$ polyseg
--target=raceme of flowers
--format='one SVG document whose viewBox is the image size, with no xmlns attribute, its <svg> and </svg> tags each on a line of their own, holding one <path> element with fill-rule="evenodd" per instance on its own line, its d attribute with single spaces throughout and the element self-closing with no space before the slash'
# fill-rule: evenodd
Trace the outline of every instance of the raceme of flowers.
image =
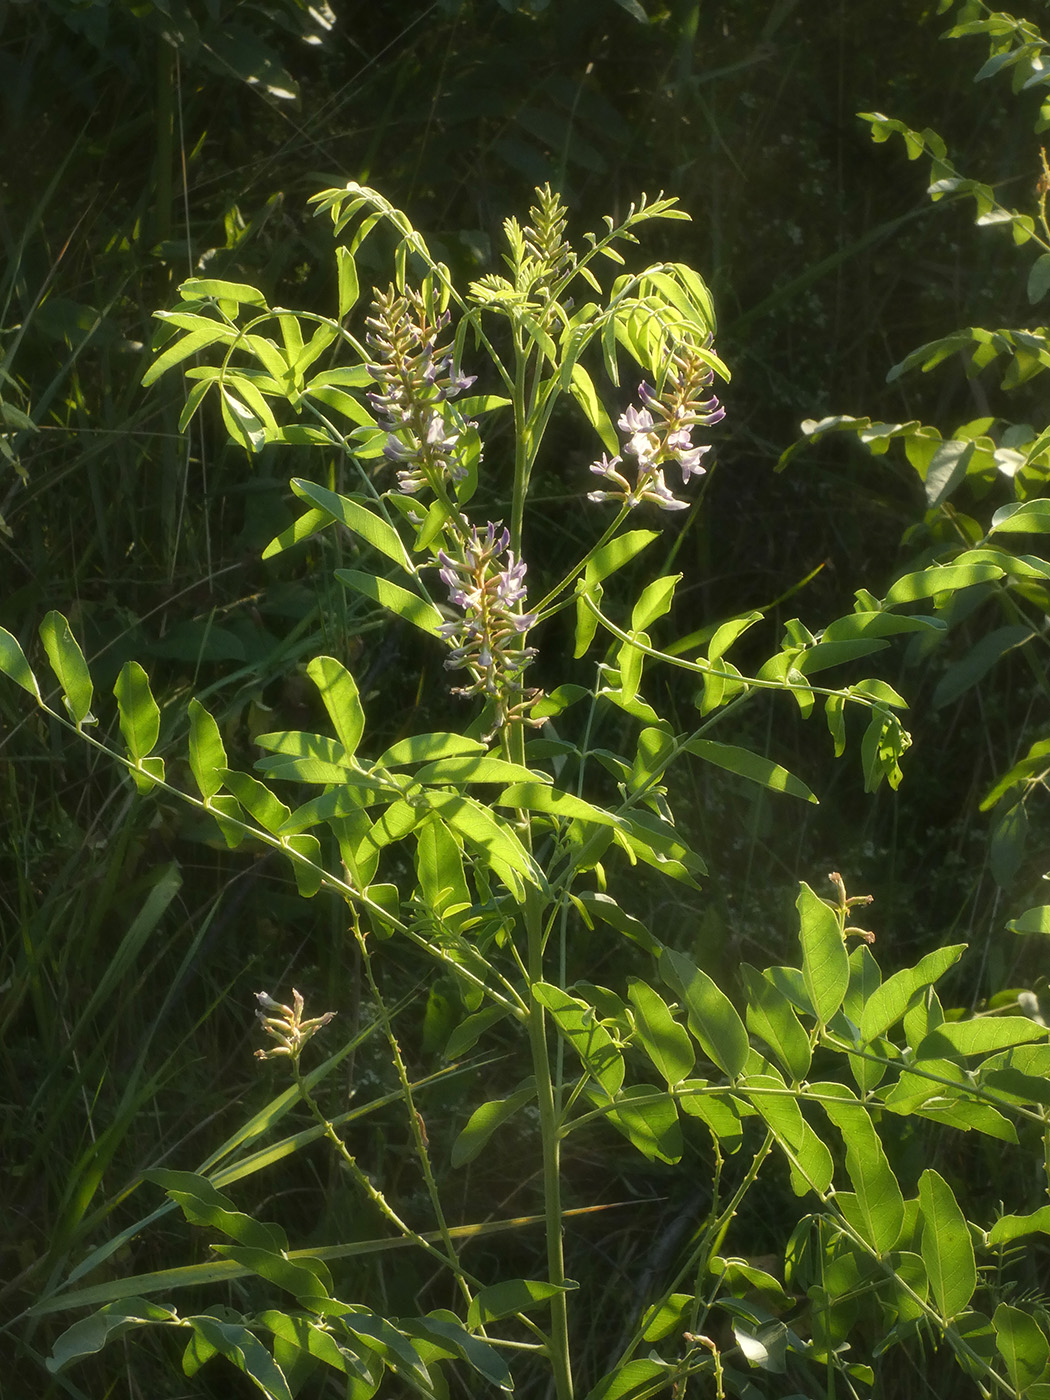
<svg viewBox="0 0 1050 1400">
<path fill-rule="evenodd" d="M 255 1058 L 266 1059 L 286 1056 L 297 1062 L 302 1049 L 311 1037 L 334 1018 L 336 1012 L 329 1012 L 310 1020 L 303 1020 L 304 1000 L 301 994 L 293 988 L 293 1007 L 279 1003 L 265 992 L 255 993 L 259 1006 L 256 1015 L 266 1033 L 279 1043 L 269 1050 L 255 1050 Z"/>
<path fill-rule="evenodd" d="M 664 465 L 674 463 L 680 468 L 683 486 L 706 471 L 700 459 L 710 450 L 710 444 L 694 444 L 692 434 L 695 427 L 707 428 L 721 421 L 726 414 L 715 395 L 703 396 L 713 381 L 713 371 L 695 347 L 685 347 L 674 354 L 659 393 L 643 381 L 637 390 L 643 407 L 630 406 L 617 422 L 626 439 L 624 454 L 609 459 L 606 454 L 589 469 L 611 484 L 608 488 L 589 493 L 589 499 L 596 501 L 616 500 L 632 509 L 643 502 L 649 502 L 664 510 L 687 509 L 688 502 L 674 495 L 664 479 Z M 623 456 L 635 458 L 633 468 L 626 463 Z"/>
<path fill-rule="evenodd" d="M 477 425 L 449 412 L 444 405 L 475 381 L 457 371 L 448 347 L 439 347 L 439 337 L 450 321 L 448 311 L 430 319 L 423 296 L 412 288 L 398 294 L 393 287 L 375 297 L 365 339 L 375 359 L 367 368 L 380 387 L 368 396 L 381 427 L 388 431 L 383 455 L 400 466 L 397 489 L 406 494 L 414 494 L 427 485 L 436 490 L 446 482 L 458 483 L 466 476 L 461 441 L 464 429 Z"/>
<path fill-rule="evenodd" d="M 481 695 L 495 702 L 497 727 L 522 716 L 539 692 L 523 690 L 520 677 L 537 652 L 522 645 L 520 639 L 536 624 L 537 615 L 521 611 L 527 593 L 523 582 L 528 566 L 511 551 L 509 531 L 490 521 L 482 532 L 472 526 L 463 536 L 457 558 L 439 550 L 440 576 L 448 588 L 450 603 L 463 615 L 441 626 L 442 635 L 455 646 L 445 663 L 446 669 L 467 669 L 473 682 L 453 692 L 466 696 Z"/>
</svg>

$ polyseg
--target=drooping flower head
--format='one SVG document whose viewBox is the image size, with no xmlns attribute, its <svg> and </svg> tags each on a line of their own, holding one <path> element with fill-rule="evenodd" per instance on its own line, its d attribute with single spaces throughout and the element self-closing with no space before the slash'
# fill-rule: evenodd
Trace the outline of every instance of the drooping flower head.
<svg viewBox="0 0 1050 1400">
<path fill-rule="evenodd" d="M 410 288 L 401 294 L 392 287 L 376 295 L 365 338 L 375 361 L 367 366 L 380 388 L 367 395 L 381 425 L 387 432 L 383 455 L 399 465 L 398 489 L 412 495 L 428 484 L 434 489 L 448 482 L 457 483 L 466 476 L 462 440 L 465 430 L 477 426 L 449 407 L 449 401 L 475 381 L 457 370 L 450 350 L 438 342 L 450 320 L 447 311 L 431 319 L 422 294 Z"/>
<path fill-rule="evenodd" d="M 637 391 L 643 407 L 630 406 L 618 420 L 618 427 L 625 436 L 624 455 L 636 459 L 632 469 L 626 465 L 623 456 L 603 457 L 589 469 L 611 483 L 611 488 L 589 493 L 589 499 L 597 501 L 616 500 L 632 509 L 646 500 L 664 510 L 687 509 L 688 502 L 675 496 L 665 482 L 663 467 L 672 462 L 681 470 L 683 484 L 706 471 L 701 459 L 710 449 L 710 444 L 693 444 L 693 429 L 713 426 L 724 418 L 724 410 L 715 395 L 704 396 L 713 380 L 713 372 L 702 352 L 687 343 L 674 352 L 659 392 L 643 381 Z M 626 473 L 633 470 L 633 483 Z"/>
<path fill-rule="evenodd" d="M 536 623 L 537 615 L 521 610 L 526 598 L 524 579 L 528 566 L 511 551 L 509 531 L 490 521 L 483 531 L 464 525 L 456 558 L 443 550 L 439 551 L 440 577 L 449 589 L 449 603 L 463 615 L 443 625 L 440 632 L 454 647 L 444 666 L 448 669 L 468 669 L 472 683 L 453 692 L 465 696 L 481 695 L 495 702 L 496 727 L 521 716 L 538 693 L 522 689 L 522 674 L 537 652 L 523 645 L 523 637 Z"/>
</svg>

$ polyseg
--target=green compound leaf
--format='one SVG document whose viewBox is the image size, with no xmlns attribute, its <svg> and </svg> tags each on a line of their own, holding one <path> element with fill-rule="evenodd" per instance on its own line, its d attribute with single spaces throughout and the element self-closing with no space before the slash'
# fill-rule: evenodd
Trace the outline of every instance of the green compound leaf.
<svg viewBox="0 0 1050 1400">
<path fill-rule="evenodd" d="M 1050 935 L 1050 906 L 1039 906 L 1028 910 L 1017 918 L 1008 922 L 1006 926 L 1010 931 L 1020 935 L 1035 933 L 1039 934 Z"/>
<path fill-rule="evenodd" d="M 36 678 L 16 638 L 4 628 L 0 628 L 0 672 L 6 675 L 38 701 L 42 699 Z"/>
<path fill-rule="evenodd" d="M 271 733 L 256 735 L 255 744 L 273 753 L 275 757 L 263 757 L 255 762 L 256 770 L 269 776 L 296 778 L 306 782 L 339 784 L 350 782 L 359 784 L 364 781 L 342 745 L 329 737 L 300 731 L 276 731 Z"/>
<path fill-rule="evenodd" d="M 151 692 L 147 674 L 136 661 L 127 661 L 121 669 L 114 687 L 114 694 L 118 703 L 120 726 L 130 757 L 134 760 L 142 759 L 151 753 L 158 740 L 160 728 L 160 711 Z"/>
<path fill-rule="evenodd" d="M 379 1355 L 395 1374 L 408 1381 L 411 1386 L 429 1396 L 435 1393 L 434 1382 L 420 1354 L 405 1335 L 385 1319 L 366 1310 L 356 1308 L 343 1314 L 342 1325 L 349 1330 L 370 1350 Z"/>
<path fill-rule="evenodd" d="M 319 892 L 324 879 L 324 873 L 321 865 L 322 855 L 320 844 L 315 836 L 308 834 L 292 834 L 283 837 L 283 845 L 303 859 L 290 858 L 298 892 L 304 898 L 311 898 Z"/>
<path fill-rule="evenodd" d="M 536 1096 L 535 1080 L 530 1077 L 520 1088 L 503 1099 L 490 1101 L 479 1106 L 473 1113 L 453 1145 L 451 1155 L 451 1164 L 455 1169 L 470 1163 L 482 1152 L 493 1133 Z"/>
<path fill-rule="evenodd" d="M 450 785 L 463 786 L 473 783 L 535 783 L 546 784 L 550 781 L 545 775 L 536 773 L 524 766 L 490 755 L 452 757 L 436 760 L 418 769 L 415 776 L 417 781 L 427 786 L 436 785 Z M 499 805 L 519 805 L 501 797 Z"/>
<path fill-rule="evenodd" d="M 583 366 L 577 362 L 572 364 L 569 390 L 600 438 L 608 453 L 614 456 L 619 450 L 619 443 L 616 430 L 595 389 L 592 379 Z"/>
<path fill-rule="evenodd" d="M 189 278 L 179 285 L 178 291 L 184 301 L 205 300 L 211 299 L 232 304 L 231 311 L 243 305 L 267 309 L 267 303 L 264 294 L 253 285 L 212 278 Z"/>
<path fill-rule="evenodd" d="M 796 905 L 799 913 L 804 980 L 817 1020 L 826 1026 L 842 1005 L 849 983 L 849 959 L 836 915 L 813 891 L 806 883 L 802 882 Z"/>
<path fill-rule="evenodd" d="M 231 439 L 240 444 L 247 452 L 258 454 L 266 444 L 266 431 L 264 423 L 248 406 L 244 401 L 232 393 L 224 386 L 220 386 L 222 417 Z M 243 389 L 243 382 L 238 385 Z"/>
<path fill-rule="evenodd" d="M 485 753 L 487 747 L 478 741 L 458 734 L 440 733 L 414 735 L 399 741 L 385 751 L 376 762 L 376 768 L 391 768 L 418 762 L 435 761 L 442 758 L 465 754 L 480 755 Z"/>
<path fill-rule="evenodd" d="M 594 891 L 582 891 L 576 895 L 572 895 L 573 902 L 582 914 L 589 927 L 593 927 L 593 921 L 597 919 L 619 932 L 655 957 L 659 954 L 661 945 L 652 935 L 644 923 L 625 911 L 606 893 Z"/>
<path fill-rule="evenodd" d="M 630 632 L 642 632 L 653 622 L 666 615 L 669 611 L 673 601 L 675 590 L 683 575 L 678 574 L 659 577 L 644 588 L 632 610 L 630 625 Z"/>
<path fill-rule="evenodd" d="M 616 1095 L 624 1080 L 624 1064 L 622 1055 L 609 1033 L 598 1019 L 595 1009 L 586 1002 L 572 996 L 553 984 L 538 982 L 533 984 L 533 995 L 537 1002 L 548 1011 L 560 1031 L 568 1041 L 596 1081 L 600 1084 L 610 1098 Z"/>
<path fill-rule="evenodd" d="M 509 824 L 496 816 L 489 808 L 469 797 L 449 791 L 430 789 L 425 791 L 425 802 L 434 810 L 470 845 L 481 852 L 501 877 L 512 889 L 518 882 L 512 878 L 517 876 L 534 885 L 543 886 L 544 876 L 531 855 L 525 849 Z"/>
<path fill-rule="evenodd" d="M 750 750 L 705 739 L 692 739 L 684 747 L 705 761 L 770 790 L 787 794 L 815 804 L 819 801 L 814 793 L 800 780 L 780 765 Z"/>
<path fill-rule="evenodd" d="M 471 906 L 471 894 L 466 880 L 461 846 L 444 823 L 434 816 L 419 827 L 416 834 L 417 848 L 416 871 L 422 893 L 427 905 L 439 916 L 444 916 L 446 909 L 463 910 Z M 446 1046 L 446 1056 L 455 1057 Z"/>
<path fill-rule="evenodd" d="M 90 709 L 93 693 L 93 687 L 87 665 L 80 647 L 73 636 L 67 621 L 60 613 L 51 610 L 40 625 L 39 632 L 49 660 L 63 691 L 65 706 L 78 728 L 85 723 L 95 723 Z"/>
<path fill-rule="evenodd" d="M 659 532 L 643 530 L 634 530 L 617 536 L 597 550 L 588 561 L 585 572 L 585 579 L 588 585 L 601 581 L 623 567 L 650 544 L 659 538 Z"/>
<path fill-rule="evenodd" d="M 356 303 L 359 295 L 359 283 L 355 258 L 350 250 L 342 246 L 337 246 L 336 253 L 338 288 L 338 309 L 340 321 L 344 318 Z"/>
<path fill-rule="evenodd" d="M 919 1187 L 919 1205 L 922 1224 L 921 1251 L 933 1294 L 942 1317 L 948 1321 L 966 1308 L 976 1288 L 977 1276 L 973 1246 L 967 1222 L 948 1183 L 935 1170 L 927 1168 L 921 1175 Z"/>
<path fill-rule="evenodd" d="M 303 514 L 288 527 L 272 539 L 262 552 L 261 559 L 266 560 L 309 538 L 331 523 L 333 519 L 328 512 L 320 509 L 311 509 Z"/>
<path fill-rule="evenodd" d="M 753 1114 L 755 1110 L 750 1106 L 725 1094 L 716 1095 L 705 1091 L 709 1088 L 708 1080 L 686 1080 L 676 1089 L 680 1109 L 690 1116 L 700 1119 L 708 1129 L 722 1151 L 731 1155 L 739 1150 L 743 1141 L 741 1115 Z"/>
<path fill-rule="evenodd" d="M 141 384 L 147 388 L 163 375 L 168 369 L 217 342 L 231 344 L 236 338 L 236 332 L 216 321 L 214 328 L 196 330 L 176 339 L 157 358 L 142 377 Z M 159 313 L 160 319 L 171 319 L 163 313 Z"/>
<path fill-rule="evenodd" d="M 603 826 L 622 827 L 623 823 L 615 815 L 576 796 L 551 787 L 545 782 L 536 782 L 535 775 L 529 774 L 532 781 L 515 783 L 505 789 L 498 799 L 499 805 L 557 816 L 568 820 L 577 819 Z"/>
<path fill-rule="evenodd" d="M 307 674 L 316 686 L 347 758 L 355 754 L 364 730 L 365 718 L 356 683 L 348 670 L 336 659 L 330 656 L 321 656 L 313 659 L 307 667 Z"/>
<path fill-rule="evenodd" d="M 1035 1233 L 1050 1234 L 1050 1205 L 1040 1208 L 1026 1216 L 1010 1215 L 1004 1216 L 997 1220 L 988 1233 L 988 1240 L 991 1245 L 1007 1244 L 1016 1239 Z"/>
<path fill-rule="evenodd" d="M 750 1049 L 746 1028 L 733 1005 L 711 978 L 682 954 L 666 948 L 660 953 L 659 966 L 664 979 L 681 997 L 688 1016 L 690 1030 L 710 1057 L 729 1078 L 735 1078 L 744 1068 Z"/>
<path fill-rule="evenodd" d="M 670 1086 L 678 1084 L 691 1073 L 695 1063 L 695 1054 L 687 1031 L 675 1021 L 663 998 L 643 981 L 631 978 L 629 982 L 628 997 L 635 1010 L 636 1032 L 642 1047 Z"/>
<path fill-rule="evenodd" d="M 1050 1342 L 1034 1317 L 1021 1309 L 1001 1302 L 992 1316 L 996 1346 L 1005 1363 L 1011 1380 L 1019 1394 L 1031 1394 L 1029 1387 L 1044 1379 L 1050 1354 Z"/>
</svg>

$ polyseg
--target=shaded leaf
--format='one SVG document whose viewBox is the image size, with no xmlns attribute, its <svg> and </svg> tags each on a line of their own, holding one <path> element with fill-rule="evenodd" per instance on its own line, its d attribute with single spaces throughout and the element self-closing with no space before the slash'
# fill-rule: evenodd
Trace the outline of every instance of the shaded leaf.
<svg viewBox="0 0 1050 1400">
<path fill-rule="evenodd" d="M 517 1090 L 503 1099 L 490 1101 L 479 1106 L 473 1113 L 453 1144 L 451 1155 L 451 1165 L 455 1168 L 465 1165 L 476 1158 L 484 1149 L 493 1133 L 536 1095 L 535 1081 L 531 1077 Z"/>
<path fill-rule="evenodd" d="M 468 1326 L 474 1328 L 546 1305 L 552 1297 L 559 1293 L 572 1291 L 578 1288 L 578 1284 L 569 1282 L 562 1285 L 541 1281 L 516 1279 L 506 1281 L 480 1289 L 473 1297 L 468 1312 Z"/>
</svg>

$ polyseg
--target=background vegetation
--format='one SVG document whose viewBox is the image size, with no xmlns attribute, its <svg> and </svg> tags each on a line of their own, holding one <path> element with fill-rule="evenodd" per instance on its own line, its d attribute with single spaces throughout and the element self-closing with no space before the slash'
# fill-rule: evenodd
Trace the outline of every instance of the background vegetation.
<svg viewBox="0 0 1050 1400">
<path fill-rule="evenodd" d="M 566 194 L 579 232 L 646 191 L 676 193 L 694 221 L 655 230 L 647 251 L 699 267 L 717 298 L 719 354 L 734 371 L 716 463 L 698 509 L 667 532 L 666 557 L 686 575 L 675 606 L 682 632 L 776 600 L 754 642 L 764 656 L 791 616 L 814 625 L 848 610 L 857 587 L 881 590 L 929 545 L 923 484 L 901 455 L 871 457 L 850 438 L 830 434 L 774 472 L 805 420 L 840 413 L 947 426 L 1006 412 L 998 378 L 950 366 L 886 383 L 887 371 L 916 346 L 965 325 L 1032 325 L 1023 264 L 998 231 L 976 228 L 964 196 L 927 200 L 928 166 L 894 145 L 874 145 L 857 111 L 880 111 L 943 135 L 951 152 L 1018 210 L 1037 208 L 1039 95 L 973 81 L 986 49 L 971 39 L 945 44 L 935 5 L 829 0 L 815 21 L 805 1 L 464 0 L 329 8 L 293 0 L 41 0 L 0 5 L 0 93 L 6 161 L 0 208 L 0 621 L 32 653 L 37 622 L 53 606 L 68 613 L 103 689 L 131 656 L 149 666 L 172 752 L 184 751 L 184 703 L 195 693 L 219 716 L 231 763 L 251 766 L 256 733 L 314 725 L 302 662 L 323 650 L 351 665 L 379 740 L 456 723 L 456 712 L 418 714 L 428 662 L 409 636 L 357 615 L 330 576 L 341 546 L 328 540 L 262 565 L 260 551 L 293 515 L 288 478 L 338 472 L 306 448 L 246 458 L 214 415 L 178 431 L 187 386 L 175 375 L 143 390 L 158 309 L 189 274 L 241 279 L 262 287 L 272 304 L 326 310 L 333 302 L 330 235 L 306 203 L 322 185 L 369 181 L 408 213 L 459 275 L 497 269 L 500 223 L 546 179 Z M 337 905 L 302 904 L 273 859 L 222 848 L 181 809 L 145 800 L 63 731 L 30 717 L 11 688 L 0 689 L 3 864 L 0 870 L 0 1141 L 11 1179 L 0 1243 L 2 1313 L 14 1315 L 96 1244 L 142 1213 L 132 1194 L 143 1169 L 201 1161 L 266 1094 L 251 1058 L 253 991 L 297 986 L 356 1025 L 361 975 Z M 881 673 L 909 698 L 915 747 L 901 791 L 866 796 L 857 766 L 836 768 L 803 820 L 697 767 L 676 806 L 713 873 L 702 894 L 656 911 L 689 953 L 725 984 L 742 958 L 760 965 L 787 955 L 796 882 L 842 869 L 850 889 L 873 892 L 883 969 L 963 939 L 981 949 L 980 978 L 951 988 L 960 1007 L 1047 987 L 1039 965 L 1004 924 L 1037 900 L 1046 822 L 1034 802 L 1011 824 L 979 807 L 994 782 L 1045 730 L 1045 680 L 1014 654 L 955 695 L 940 683 L 969 645 L 964 618 L 940 652 L 894 649 Z M 570 1273 L 607 1276 L 611 1319 L 593 1318 L 595 1355 L 614 1351 L 624 1289 L 641 1304 L 650 1272 L 675 1248 L 697 1185 L 629 1160 L 581 1155 L 567 1169 L 576 1198 L 637 1201 L 626 1216 L 578 1231 Z M 399 1031 L 415 1078 L 441 1070 L 455 999 L 402 949 L 390 950 L 387 994 L 407 1000 Z M 280 1217 L 302 1240 L 352 1238 L 366 1229 L 322 1156 L 305 1153 L 285 1184 Z M 524 551 L 538 572 L 571 555 L 589 447 L 566 422 L 560 470 L 543 483 L 548 519 Z M 417 1190 L 400 1122 L 374 1112 L 354 1150 L 404 1205 Z M 463 1177 L 463 1220 L 528 1212 L 529 1186 L 491 1159 Z M 952 1140 L 926 1137 L 914 1149 L 994 1202 L 1002 1188 L 1000 1155 L 984 1139 L 966 1162 Z M 747 739 L 807 776 L 828 739 L 811 727 L 791 725 Z M 368 1100 L 395 1086 L 385 1051 L 366 1038 L 347 1062 L 345 1088 Z M 427 1287 L 425 1263 L 374 1264 L 394 1308 Z M 469 1097 L 463 1076 L 434 1089 L 429 1113 L 453 1135 Z M 741 1225 L 756 1257 L 783 1250 L 774 1201 Z M 980 481 L 959 508 L 986 517 L 1011 491 Z M 1015 395 L 1007 416 L 1041 425 L 1037 381 Z M 523 1274 L 540 1242 L 524 1232 L 497 1247 Z M 164 1256 L 163 1227 L 134 1252 L 138 1272 Z M 135 1375 L 141 1393 L 176 1394 L 161 1359 L 154 1376 Z M 595 980 L 609 951 L 597 943 L 572 951 Z M 22 1344 L 44 1354 L 52 1341 L 44 1319 Z M 519 1069 L 499 1062 L 480 1072 L 511 1086 Z M 1046 1289 L 1045 1260 L 1033 1250 L 1031 1287 Z"/>
</svg>

